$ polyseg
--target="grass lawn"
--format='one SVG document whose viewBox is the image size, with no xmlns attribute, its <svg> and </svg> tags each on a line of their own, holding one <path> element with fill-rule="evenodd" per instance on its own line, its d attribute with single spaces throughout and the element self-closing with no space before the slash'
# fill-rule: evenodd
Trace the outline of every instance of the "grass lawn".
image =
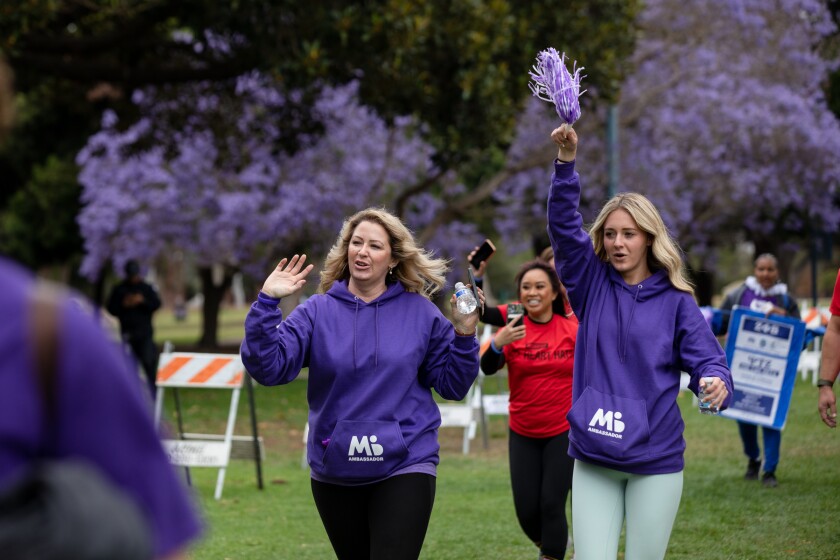
<svg viewBox="0 0 840 560">
<path fill-rule="evenodd" d="M 743 481 L 746 464 L 734 421 L 699 415 L 688 393 L 680 396 L 688 442 L 683 496 L 669 546 L 668 559 L 717 560 L 840 559 L 840 432 L 824 427 L 816 412 L 816 387 L 798 379 L 783 437 L 777 489 L 764 489 L 759 482 Z M 265 439 L 264 490 L 257 490 L 254 462 L 235 459 L 228 468 L 222 500 L 213 500 L 217 469 L 191 469 L 193 489 L 207 525 L 206 537 L 191 550 L 191 559 L 320 559 L 334 557 L 311 497 L 308 471 L 301 468 L 302 432 L 306 418 L 306 379 L 299 379 L 284 387 L 256 387 L 255 394 L 260 433 Z M 453 428 L 440 430 L 442 448 L 435 506 L 421 558 L 429 560 L 536 558 L 536 550 L 519 529 L 513 509 L 508 478 L 506 417 L 491 417 L 487 450 L 478 434 L 466 456 L 461 453 L 461 430 Z M 230 397 L 229 392 L 196 389 L 180 391 L 185 430 L 223 434 Z M 247 397 L 240 401 L 236 434 L 249 434 Z M 174 423 L 171 397 L 165 401 L 168 420 Z"/>
</svg>

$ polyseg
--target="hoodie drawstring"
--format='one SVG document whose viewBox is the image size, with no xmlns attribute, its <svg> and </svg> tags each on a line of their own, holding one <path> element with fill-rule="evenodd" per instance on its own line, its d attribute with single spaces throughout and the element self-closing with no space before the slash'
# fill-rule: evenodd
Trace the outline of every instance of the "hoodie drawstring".
<svg viewBox="0 0 840 560">
<path fill-rule="evenodd" d="M 376 303 L 374 320 L 375 326 L 375 338 L 374 345 L 375 343 L 374 352 L 374 365 L 378 366 L 379 330 L 378 328 L 379 324 L 378 317 L 380 304 L 381 302 L 377 301 Z"/>
<path fill-rule="evenodd" d="M 358 338 L 357 334 L 358 330 L 359 298 L 354 296 L 355 304 L 354 322 L 353 337 L 353 359 L 354 369 L 358 369 L 357 356 L 357 348 Z"/>
<path fill-rule="evenodd" d="M 353 360 L 354 368 L 358 369 L 357 355 L 358 333 L 358 318 L 360 306 L 359 298 L 354 296 L 355 304 L 353 339 Z M 374 330 L 374 365 L 378 367 L 379 334 L 379 309 L 381 302 L 377 300 L 375 307 Z"/>
<path fill-rule="evenodd" d="M 619 355 L 621 364 L 625 362 L 627 347 L 627 340 L 629 337 L 629 332 L 639 295 L 643 285 L 639 284 L 636 291 L 631 309 L 630 314 L 623 332 L 620 337 L 619 344 Z M 619 328 L 621 328 L 622 321 L 620 299 L 625 290 L 621 289 L 619 293 L 619 299 L 617 307 L 618 311 Z"/>
</svg>

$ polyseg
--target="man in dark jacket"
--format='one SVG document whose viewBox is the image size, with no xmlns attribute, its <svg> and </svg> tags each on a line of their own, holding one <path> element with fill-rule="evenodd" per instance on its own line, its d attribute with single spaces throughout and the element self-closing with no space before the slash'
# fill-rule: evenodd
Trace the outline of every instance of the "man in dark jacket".
<svg viewBox="0 0 840 560">
<path fill-rule="evenodd" d="M 158 356 L 158 351 L 153 339 L 152 315 L 161 305 L 160 299 L 154 288 L 143 280 L 138 262 L 130 259 L 125 266 L 126 279 L 112 289 L 106 309 L 119 320 L 123 340 L 129 345 L 133 353 L 145 372 L 153 398 L 155 393 L 155 384 Z"/>
</svg>

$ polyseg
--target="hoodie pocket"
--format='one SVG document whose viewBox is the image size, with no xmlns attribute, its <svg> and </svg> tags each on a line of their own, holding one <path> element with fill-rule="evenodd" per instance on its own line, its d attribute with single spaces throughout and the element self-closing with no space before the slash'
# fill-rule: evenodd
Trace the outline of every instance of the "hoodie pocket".
<svg viewBox="0 0 840 560">
<path fill-rule="evenodd" d="M 322 467 L 319 471 L 326 477 L 351 481 L 362 481 L 383 478 L 403 465 L 408 453 L 398 422 L 394 421 L 360 421 L 342 420 L 336 424 L 323 455 Z"/>
<path fill-rule="evenodd" d="M 584 391 L 572 407 L 567 417 L 570 424 L 570 442 L 588 457 L 605 462 L 634 462 L 643 460 L 650 456 L 650 431 L 644 400 L 628 398 L 601 392 L 587 386 Z"/>
</svg>

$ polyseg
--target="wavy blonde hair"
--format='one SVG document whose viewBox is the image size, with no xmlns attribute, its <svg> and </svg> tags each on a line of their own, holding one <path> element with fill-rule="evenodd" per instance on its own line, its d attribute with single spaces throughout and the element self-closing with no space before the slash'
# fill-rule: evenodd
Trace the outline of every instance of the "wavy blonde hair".
<svg viewBox="0 0 840 560">
<path fill-rule="evenodd" d="M 363 222 L 369 222 L 381 225 L 388 234 L 392 257 L 397 263 L 385 279 L 388 283 L 399 281 L 408 292 L 418 293 L 429 299 L 443 288 L 449 267 L 447 260 L 434 257 L 431 253 L 418 246 L 411 231 L 405 226 L 401 220 L 383 208 L 371 207 L 358 212 L 346 220 L 334 244 L 326 257 L 318 290 L 319 294 L 327 292 L 337 280 L 349 279 L 348 252 L 350 240 L 356 228 Z"/>
<path fill-rule="evenodd" d="M 636 193 L 620 193 L 607 202 L 590 228 L 590 234 L 597 256 L 605 263 L 608 259 L 604 245 L 604 225 L 609 215 L 619 209 L 623 209 L 633 218 L 640 230 L 646 233 L 651 243 L 647 253 L 647 263 L 650 271 L 666 270 L 670 281 L 675 288 L 694 295 L 694 287 L 687 276 L 681 250 L 670 234 L 655 206 L 643 195 Z"/>
</svg>

